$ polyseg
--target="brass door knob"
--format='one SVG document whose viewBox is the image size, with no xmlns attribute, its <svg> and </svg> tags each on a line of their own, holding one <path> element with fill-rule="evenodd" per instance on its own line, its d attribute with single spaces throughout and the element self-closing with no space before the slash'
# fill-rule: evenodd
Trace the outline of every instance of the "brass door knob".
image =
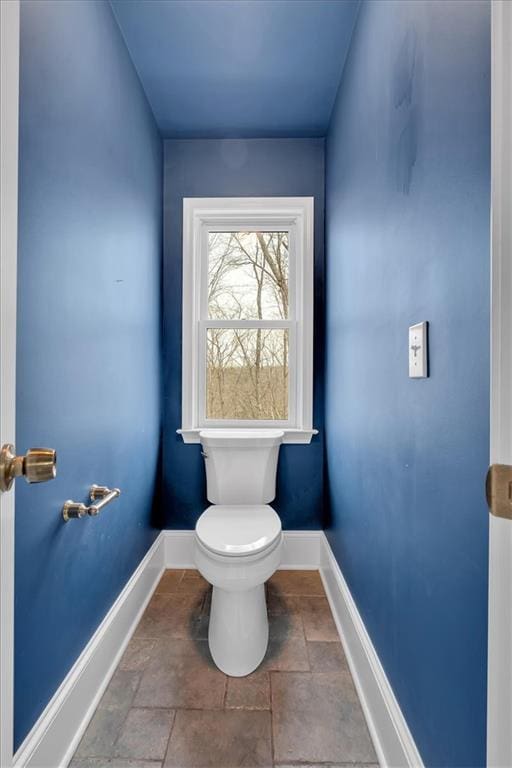
<svg viewBox="0 0 512 768">
<path fill-rule="evenodd" d="M 15 456 L 14 446 L 10 444 L 4 444 L 0 452 L 0 491 L 8 491 L 16 477 L 24 476 L 28 483 L 34 483 L 45 482 L 56 477 L 56 451 L 48 448 L 30 448 L 24 456 Z"/>
<path fill-rule="evenodd" d="M 26 453 L 24 459 L 24 474 L 25 478 L 28 483 L 38 483 L 48 481 L 56 477 L 56 450 L 47 448 L 31 448 Z"/>
<path fill-rule="evenodd" d="M 494 464 L 489 467 L 486 479 L 486 491 L 487 503 L 490 511 L 494 516 L 510 520 L 512 520 L 512 465 Z"/>
</svg>

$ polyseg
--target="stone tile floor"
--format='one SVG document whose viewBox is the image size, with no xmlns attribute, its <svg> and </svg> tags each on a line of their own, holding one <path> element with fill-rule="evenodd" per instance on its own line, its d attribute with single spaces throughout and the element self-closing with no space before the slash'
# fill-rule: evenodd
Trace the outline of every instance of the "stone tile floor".
<svg viewBox="0 0 512 768">
<path fill-rule="evenodd" d="M 378 763 L 318 571 L 279 571 L 266 583 L 270 634 L 268 652 L 260 668 L 246 678 L 229 678 L 216 668 L 209 654 L 207 639 L 211 588 L 196 570 L 166 570 L 84 735 L 71 764 L 72 768 L 274 768 L 332 768 L 343 766 L 374 768 Z"/>
</svg>

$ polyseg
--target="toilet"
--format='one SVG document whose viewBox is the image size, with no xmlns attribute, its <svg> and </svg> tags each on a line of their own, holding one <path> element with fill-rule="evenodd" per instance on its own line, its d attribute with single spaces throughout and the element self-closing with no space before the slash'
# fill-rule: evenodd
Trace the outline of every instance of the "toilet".
<svg viewBox="0 0 512 768">
<path fill-rule="evenodd" d="M 195 563 L 200 573 L 213 587 L 209 627 L 209 647 L 215 664 L 227 675 L 238 677 L 248 675 L 258 667 L 265 655 L 268 643 L 268 623 L 264 585 L 280 564 L 283 538 L 280 518 L 269 504 L 275 497 L 276 479 L 279 450 L 284 434 L 278 430 L 206 430 L 199 433 L 206 470 L 207 497 L 211 504 L 198 519 L 195 530 Z"/>
</svg>

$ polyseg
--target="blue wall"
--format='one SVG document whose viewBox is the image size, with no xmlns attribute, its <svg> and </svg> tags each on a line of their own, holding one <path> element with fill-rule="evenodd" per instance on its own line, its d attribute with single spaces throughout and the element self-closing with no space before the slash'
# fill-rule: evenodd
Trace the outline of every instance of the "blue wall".
<svg viewBox="0 0 512 768">
<path fill-rule="evenodd" d="M 171 140 L 165 142 L 164 197 L 164 329 L 163 352 L 164 380 L 163 495 L 166 527 L 193 528 L 197 518 L 207 505 L 204 483 L 204 464 L 198 445 L 185 445 L 174 431 L 181 426 L 181 326 L 182 296 L 182 197 L 233 196 L 315 196 L 315 369 L 314 424 L 321 432 L 309 446 L 284 446 L 281 450 L 278 480 L 278 495 L 274 505 L 286 528 L 318 529 L 322 527 L 323 461 L 323 343 L 324 215 L 324 141 L 320 139 L 253 139 L 249 140 Z"/>
<path fill-rule="evenodd" d="M 151 523 L 159 438 L 160 406 L 159 350 L 161 245 L 161 143 L 151 114 L 108 3 L 75 0 L 71 2 L 23 2 L 21 9 L 21 81 L 17 424 L 17 447 L 21 450 L 42 443 L 58 450 L 58 479 L 45 485 L 30 487 L 18 481 L 16 499 L 15 742 L 19 745 L 158 533 Z M 97 518 L 64 523 L 59 513 L 65 499 L 86 500 L 88 488 L 94 482 L 121 487 L 122 497 Z"/>
<path fill-rule="evenodd" d="M 490 4 L 486 2 L 387 2 L 380 0 L 362 5 L 327 141 L 326 234 L 327 261 L 326 382 L 326 470 L 330 504 L 329 539 L 427 766 L 480 766 L 485 764 L 488 516 L 482 493 L 489 450 L 489 134 Z M 408 325 L 427 319 L 430 323 L 430 379 L 408 379 L 407 357 Z"/>
</svg>

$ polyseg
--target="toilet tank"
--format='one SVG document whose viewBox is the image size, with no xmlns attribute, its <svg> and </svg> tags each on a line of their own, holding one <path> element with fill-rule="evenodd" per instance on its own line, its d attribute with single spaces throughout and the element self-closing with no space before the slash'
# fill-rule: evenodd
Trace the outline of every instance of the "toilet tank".
<svg viewBox="0 0 512 768">
<path fill-rule="evenodd" d="M 207 429 L 200 432 L 200 439 L 205 460 L 207 488 L 207 499 L 214 504 L 232 505 L 237 504 L 244 505 L 267 504 L 276 497 L 276 479 L 279 450 L 284 434 L 281 430 L 241 430 Z"/>
</svg>

